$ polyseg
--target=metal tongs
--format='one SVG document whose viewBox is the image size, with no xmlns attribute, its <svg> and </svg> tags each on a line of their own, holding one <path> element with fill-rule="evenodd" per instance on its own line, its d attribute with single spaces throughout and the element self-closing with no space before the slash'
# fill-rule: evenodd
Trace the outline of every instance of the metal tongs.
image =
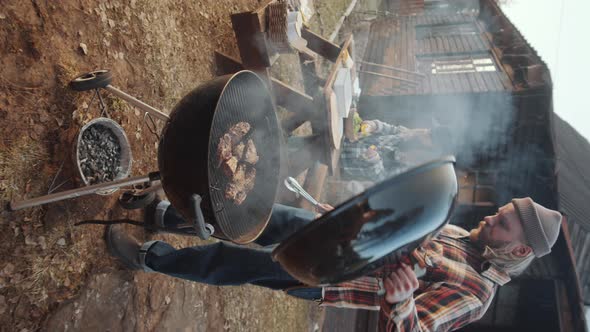
<svg viewBox="0 0 590 332">
<path fill-rule="evenodd" d="M 320 203 L 311 196 L 308 192 L 304 190 L 298 182 L 297 180 L 292 177 L 287 177 L 284 181 L 284 185 L 291 191 L 295 193 L 297 197 L 301 196 L 308 201 L 315 207 L 321 209 L 319 210 L 323 210 L 323 209 L 320 205 Z"/>
</svg>

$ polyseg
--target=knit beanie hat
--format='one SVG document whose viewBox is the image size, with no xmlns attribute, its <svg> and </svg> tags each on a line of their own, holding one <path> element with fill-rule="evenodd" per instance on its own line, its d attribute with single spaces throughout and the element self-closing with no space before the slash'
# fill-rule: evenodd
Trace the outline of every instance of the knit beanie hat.
<svg viewBox="0 0 590 332">
<path fill-rule="evenodd" d="M 512 203 L 515 207 L 522 223 L 526 239 L 536 257 L 541 257 L 551 252 L 551 248 L 556 242 L 561 224 L 562 216 L 558 211 L 548 209 L 534 202 L 529 196 L 525 198 L 513 199 Z"/>
</svg>

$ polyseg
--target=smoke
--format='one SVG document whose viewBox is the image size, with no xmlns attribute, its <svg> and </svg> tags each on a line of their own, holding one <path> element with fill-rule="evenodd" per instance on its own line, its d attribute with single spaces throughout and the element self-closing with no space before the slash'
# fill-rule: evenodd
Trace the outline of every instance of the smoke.
<svg viewBox="0 0 590 332">
<path fill-rule="evenodd" d="M 471 167 L 481 161 L 498 154 L 509 142 L 511 135 L 511 130 L 514 126 L 516 112 L 512 100 L 511 93 L 484 93 L 451 97 L 446 101 L 449 111 L 440 113 L 440 122 L 444 121 L 452 131 L 452 136 L 446 147 L 448 151 L 457 156 L 458 164 L 464 167 Z"/>
<path fill-rule="evenodd" d="M 399 160 L 403 167 L 409 168 L 444 155 L 456 155 L 458 166 L 462 168 L 470 168 L 504 151 L 510 139 L 515 120 L 515 106 L 510 92 L 487 92 L 485 93 L 469 93 L 446 95 L 401 96 L 383 97 L 365 97 L 361 104 L 363 119 L 378 119 L 393 125 L 400 125 L 412 129 L 429 129 L 432 139 L 432 147 L 428 148 L 421 147 L 423 157 L 412 160 Z M 400 156 L 415 154 L 417 149 L 413 147 L 407 147 L 400 141 Z"/>
</svg>

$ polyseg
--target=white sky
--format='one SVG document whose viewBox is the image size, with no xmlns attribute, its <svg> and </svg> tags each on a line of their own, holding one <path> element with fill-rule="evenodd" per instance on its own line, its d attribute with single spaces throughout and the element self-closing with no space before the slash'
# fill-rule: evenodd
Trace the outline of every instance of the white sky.
<svg viewBox="0 0 590 332">
<path fill-rule="evenodd" d="M 553 83 L 554 111 L 587 139 L 590 139 L 590 40 L 587 35 L 590 31 L 590 1 L 586 0 L 512 0 L 509 4 L 502 6 L 503 10 L 513 23 L 547 64 L 551 72 Z"/>
</svg>

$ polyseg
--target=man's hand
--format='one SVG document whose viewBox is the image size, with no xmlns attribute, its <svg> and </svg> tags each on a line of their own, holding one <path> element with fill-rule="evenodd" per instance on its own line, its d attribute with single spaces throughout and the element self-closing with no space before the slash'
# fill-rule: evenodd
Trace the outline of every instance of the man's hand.
<svg viewBox="0 0 590 332">
<path fill-rule="evenodd" d="M 330 205 L 325 203 L 318 203 L 320 204 L 315 207 L 318 212 L 322 213 L 326 213 L 334 209 L 335 208 Z"/>
<path fill-rule="evenodd" d="M 383 280 L 386 292 L 385 297 L 386 302 L 392 304 L 400 302 L 412 296 L 414 292 L 419 286 L 418 280 L 414 272 L 410 266 L 402 263 L 398 268 Z"/>
</svg>

